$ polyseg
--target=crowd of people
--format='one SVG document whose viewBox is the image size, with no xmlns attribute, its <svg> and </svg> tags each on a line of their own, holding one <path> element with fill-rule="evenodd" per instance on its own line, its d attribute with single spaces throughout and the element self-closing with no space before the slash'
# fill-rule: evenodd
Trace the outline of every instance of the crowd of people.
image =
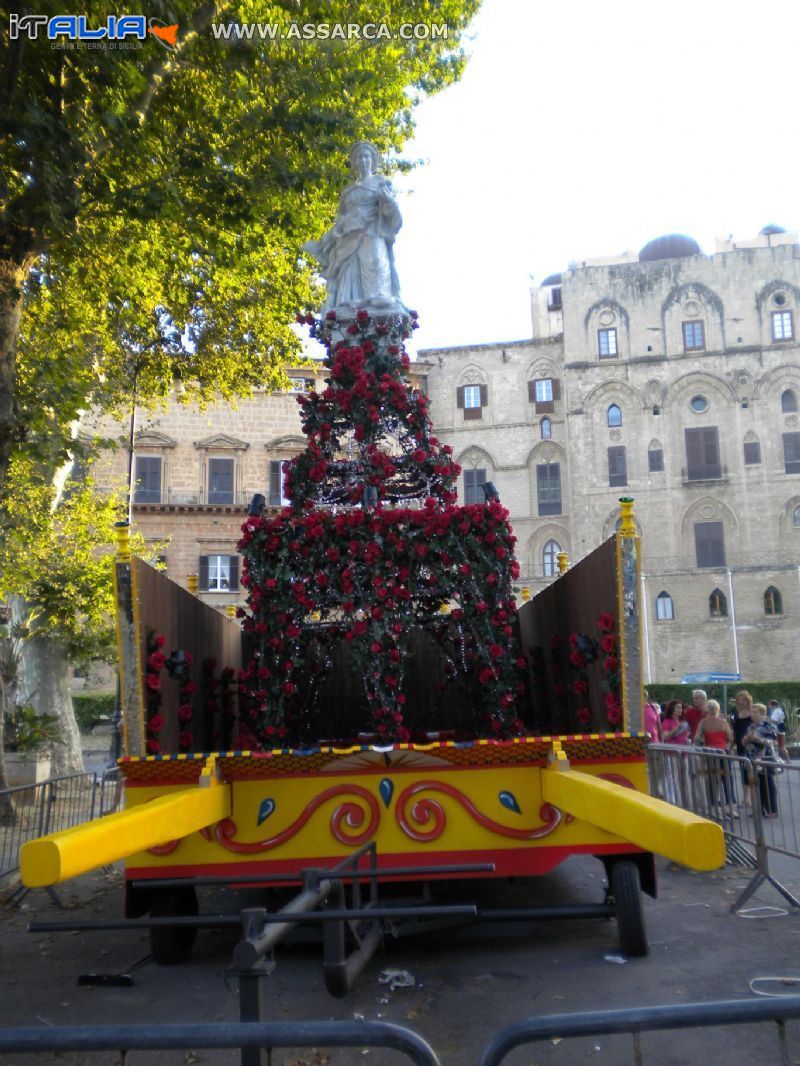
<svg viewBox="0 0 800 1066">
<path fill-rule="evenodd" d="M 732 754 L 759 761 L 755 784 L 749 790 L 758 795 L 749 798 L 753 804 L 759 799 L 763 818 L 778 818 L 776 770 L 765 764 L 789 761 L 790 757 L 786 745 L 786 714 L 777 700 L 770 700 L 768 705 L 755 702 L 748 690 L 740 690 L 735 697 L 735 709 L 730 718 L 723 714 L 718 701 L 709 698 L 703 689 L 694 689 L 690 705 L 679 699 L 668 700 L 662 707 L 651 699 L 645 690 L 644 729 L 654 741 Z M 732 779 L 721 758 L 718 778 L 722 787 L 721 799 L 733 817 L 738 817 Z M 747 795 L 750 777 L 747 765 L 742 763 L 742 781 Z"/>
</svg>

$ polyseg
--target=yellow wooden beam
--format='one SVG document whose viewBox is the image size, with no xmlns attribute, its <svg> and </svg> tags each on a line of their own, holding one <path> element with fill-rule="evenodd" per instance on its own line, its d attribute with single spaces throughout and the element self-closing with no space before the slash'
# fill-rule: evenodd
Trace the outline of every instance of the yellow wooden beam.
<svg viewBox="0 0 800 1066">
<path fill-rule="evenodd" d="M 231 785 L 214 783 L 209 787 L 195 787 L 157 798 L 128 810 L 105 816 L 82 825 L 33 840 L 24 845 L 20 854 L 20 867 L 23 883 L 29 887 L 42 887 L 55 884 L 124 858 L 134 853 L 179 839 L 228 817 L 231 812 Z"/>
<path fill-rule="evenodd" d="M 614 834 L 644 849 L 664 856 L 682 865 L 699 870 L 717 869 L 724 864 L 726 855 L 723 831 L 719 825 L 653 797 L 602 779 L 572 770 L 548 769 L 542 773 L 542 788 L 544 800 L 575 817 Z"/>
</svg>

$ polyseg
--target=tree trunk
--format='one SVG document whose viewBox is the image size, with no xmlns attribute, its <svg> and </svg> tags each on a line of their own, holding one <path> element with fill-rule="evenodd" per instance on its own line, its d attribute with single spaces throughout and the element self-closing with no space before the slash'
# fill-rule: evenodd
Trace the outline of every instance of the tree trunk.
<svg viewBox="0 0 800 1066">
<path fill-rule="evenodd" d="M 74 712 L 70 687 L 71 665 L 63 645 L 51 637 L 33 635 L 24 641 L 21 659 L 21 680 L 17 703 L 31 705 L 39 715 L 46 714 L 56 715 L 58 719 L 59 740 L 54 744 L 52 772 L 55 776 L 84 771 L 80 735 Z"/>
<path fill-rule="evenodd" d="M 13 691 L 12 678 L 7 678 L 4 669 L 0 668 L 0 826 L 8 826 L 16 823 L 16 813 L 13 802 L 7 793 L 8 785 L 4 756 L 5 746 L 5 714 L 11 711 L 13 704 Z M 13 653 L 11 638 L 0 638 L 0 663 L 5 667 L 8 652 L 9 659 Z"/>
<path fill-rule="evenodd" d="M 0 511 L 3 498 L 7 471 L 12 448 L 19 432 L 16 393 L 16 351 L 23 301 L 23 285 L 32 261 L 26 256 L 19 261 L 3 256 L 0 260 Z"/>
</svg>

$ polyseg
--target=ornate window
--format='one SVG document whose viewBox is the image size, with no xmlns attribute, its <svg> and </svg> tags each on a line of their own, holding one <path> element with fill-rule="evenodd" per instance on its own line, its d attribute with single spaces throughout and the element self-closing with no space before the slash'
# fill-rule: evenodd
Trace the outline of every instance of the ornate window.
<svg viewBox="0 0 800 1066">
<path fill-rule="evenodd" d="M 664 459 L 662 447 L 657 443 L 652 443 L 648 449 L 648 468 L 649 472 L 664 472 Z"/>
<path fill-rule="evenodd" d="M 606 328 L 598 330 L 598 352 L 599 358 L 616 358 L 618 354 L 617 337 L 617 332 L 616 328 Z"/>
<path fill-rule="evenodd" d="M 792 312 L 787 310 L 781 311 L 773 311 L 771 315 L 771 332 L 772 340 L 776 342 L 792 340 L 794 336 L 793 331 L 793 319 Z"/>
<path fill-rule="evenodd" d="M 485 502 L 485 498 L 482 486 L 487 482 L 486 468 L 475 468 L 463 470 L 464 484 L 464 500 L 466 505 L 477 504 Z"/>
<path fill-rule="evenodd" d="M 726 562 L 724 539 L 724 527 L 722 521 L 705 521 L 694 523 L 696 553 L 697 567 L 716 567 L 725 566 Z"/>
<path fill-rule="evenodd" d="M 548 418 L 544 417 L 540 423 L 540 431 L 541 439 L 544 440 L 551 439 L 552 435 L 552 421 Z"/>
<path fill-rule="evenodd" d="M 792 516 L 792 523 L 795 528 L 800 528 L 800 505 L 794 508 Z"/>
<path fill-rule="evenodd" d="M 770 585 L 764 593 L 764 611 L 766 615 L 782 615 L 783 613 L 781 592 L 775 587 Z"/>
<path fill-rule="evenodd" d="M 626 454 L 626 450 L 624 446 L 613 446 L 608 448 L 608 465 L 609 487 L 618 487 L 627 485 L 628 481 Z"/>
<path fill-rule="evenodd" d="M 607 414 L 607 423 L 609 427 L 622 427 L 622 415 L 620 407 L 616 404 L 612 404 L 608 407 Z"/>
<path fill-rule="evenodd" d="M 709 613 L 711 618 L 720 618 L 727 617 L 728 611 L 727 598 L 721 590 L 717 588 L 711 594 L 709 598 Z"/>
<path fill-rule="evenodd" d="M 684 348 L 685 351 L 700 351 L 705 349 L 704 323 L 700 320 L 693 320 L 691 321 L 684 321 L 682 325 Z"/>
<path fill-rule="evenodd" d="M 134 491 L 133 503 L 138 504 L 161 503 L 162 472 L 162 460 L 160 456 L 144 456 L 136 455 L 135 460 Z"/>
<path fill-rule="evenodd" d="M 744 448 L 744 462 L 746 466 L 757 465 L 761 463 L 761 450 L 759 441 L 745 441 L 743 446 Z"/>
<path fill-rule="evenodd" d="M 796 395 L 794 391 L 790 389 L 786 389 L 781 396 L 781 409 L 782 413 L 796 413 L 798 410 L 798 405 Z"/>
<path fill-rule="evenodd" d="M 463 416 L 465 420 L 482 419 L 482 410 L 488 403 L 488 386 L 484 384 L 469 384 L 457 387 L 457 406 L 464 411 Z"/>
<path fill-rule="evenodd" d="M 239 559 L 237 555 L 229 555 L 215 554 L 206 556 L 200 556 L 199 563 L 199 587 L 200 591 L 217 592 L 229 592 L 238 590 Z"/>
<path fill-rule="evenodd" d="M 537 496 L 538 512 L 540 516 L 562 514 L 562 501 L 560 467 L 560 463 L 541 463 L 536 466 L 537 482 Z"/>
<path fill-rule="evenodd" d="M 543 553 L 543 573 L 545 577 L 555 576 L 559 573 L 557 556 L 562 550 L 559 544 L 555 540 L 551 539 L 544 544 Z"/>
<path fill-rule="evenodd" d="M 786 474 L 800 473 L 800 432 L 792 432 L 783 434 L 783 438 L 785 469 Z"/>
<path fill-rule="evenodd" d="M 670 620 L 674 620 L 675 616 L 674 609 L 674 602 L 672 598 L 666 591 L 662 591 L 656 598 L 656 619 L 660 621 Z"/>
</svg>

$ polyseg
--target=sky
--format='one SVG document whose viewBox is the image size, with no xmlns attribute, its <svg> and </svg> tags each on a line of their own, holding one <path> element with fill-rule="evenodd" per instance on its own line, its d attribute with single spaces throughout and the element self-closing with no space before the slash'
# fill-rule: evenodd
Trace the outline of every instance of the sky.
<svg viewBox="0 0 800 1066">
<path fill-rule="evenodd" d="M 716 238 L 750 239 L 767 223 L 800 229 L 800 141 L 797 110 L 800 7 L 797 1 L 681 0 L 486 0 L 468 35 L 469 62 L 461 81 L 418 107 L 416 136 L 405 157 L 424 161 L 412 174 L 394 178 L 404 221 L 395 249 L 404 301 L 421 314 L 416 349 L 530 338 L 530 287 L 575 261 L 637 250 L 655 236 L 678 231 L 693 236 L 707 255 L 714 252 Z"/>
</svg>

